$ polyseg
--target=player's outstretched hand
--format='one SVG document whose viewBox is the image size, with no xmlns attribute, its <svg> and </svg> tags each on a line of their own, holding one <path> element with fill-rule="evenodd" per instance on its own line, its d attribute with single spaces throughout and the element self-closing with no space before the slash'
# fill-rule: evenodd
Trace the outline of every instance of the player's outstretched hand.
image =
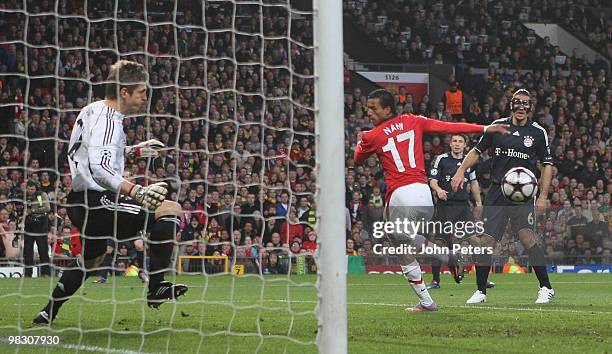
<svg viewBox="0 0 612 354">
<path fill-rule="evenodd" d="M 459 189 L 463 188 L 464 184 L 464 174 L 461 174 L 457 172 L 452 178 L 451 181 L 451 187 L 453 191 L 453 192 L 457 192 Z"/>
<path fill-rule="evenodd" d="M 510 125 L 506 124 L 494 124 L 486 126 L 485 127 L 485 133 L 491 133 L 510 134 L 509 129 Z"/>
<path fill-rule="evenodd" d="M 144 157 L 142 158 L 157 157 L 158 155 L 158 150 L 165 147 L 163 143 L 155 139 L 152 139 L 145 141 L 133 146 L 126 147 L 127 153 L 128 156 L 133 158 L 136 157 Z"/>
<path fill-rule="evenodd" d="M 150 210 L 154 210 L 161 205 L 165 198 L 168 191 L 168 185 L 164 182 L 160 182 L 144 187 L 137 185 L 131 190 L 130 196 L 140 204 Z"/>
</svg>

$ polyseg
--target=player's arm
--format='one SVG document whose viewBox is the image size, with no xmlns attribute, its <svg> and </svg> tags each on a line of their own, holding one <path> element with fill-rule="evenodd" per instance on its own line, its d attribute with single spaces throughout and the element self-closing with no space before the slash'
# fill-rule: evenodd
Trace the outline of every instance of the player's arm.
<svg viewBox="0 0 612 354">
<path fill-rule="evenodd" d="M 470 169 L 468 173 L 468 180 L 470 184 L 470 188 L 471 192 L 473 195 L 476 206 L 482 206 L 481 193 L 480 195 L 481 192 L 479 184 L 477 180 L 476 171 L 475 169 Z"/>
<path fill-rule="evenodd" d="M 479 161 L 480 155 L 480 151 L 475 147 L 468 153 L 454 175 L 451 180 L 451 189 L 455 192 L 464 186 L 464 177 L 467 170 L 475 165 Z M 483 137 L 487 135 L 483 135 Z"/>
<path fill-rule="evenodd" d="M 153 210 L 158 207 L 165 198 L 167 191 L 167 185 L 164 183 L 158 183 L 145 187 L 134 184 L 124 179 L 121 173 L 113 170 L 119 153 L 123 153 L 122 151 L 118 151 L 117 146 L 121 146 L 121 142 L 119 141 L 122 137 L 121 131 L 123 127 L 111 120 L 107 119 L 102 122 L 92 127 L 93 133 L 89 142 L 88 154 L 89 160 L 89 167 L 93 179 L 101 186 L 110 191 L 132 197 L 138 202 L 149 209 Z"/>
<path fill-rule="evenodd" d="M 426 133 L 458 133 L 471 134 L 475 133 L 479 134 L 488 133 L 508 133 L 508 126 L 503 124 L 494 124 L 486 126 L 468 123 L 448 122 L 425 118 L 426 117 L 417 116 L 418 118 L 423 119 L 423 131 Z"/>
<path fill-rule="evenodd" d="M 363 133 L 358 137 L 359 139 L 355 150 L 354 157 L 354 162 L 357 164 L 363 164 L 370 155 L 376 151 L 376 147 L 374 145 L 371 140 L 372 140 L 370 136 L 369 131 Z"/>
<path fill-rule="evenodd" d="M 479 184 L 477 180 L 474 180 L 470 182 L 470 188 L 472 192 L 475 201 L 475 205 L 479 207 L 480 206 L 482 206 L 481 192 Z"/>
<path fill-rule="evenodd" d="M 445 190 L 440 187 L 438 183 L 438 177 L 441 173 L 440 169 L 441 167 L 440 163 L 444 155 L 439 155 L 434 161 L 429 173 L 430 182 L 429 183 L 431 188 L 435 193 L 439 200 L 447 200 L 448 194 Z"/>
<path fill-rule="evenodd" d="M 538 144 L 537 153 L 542 165 L 541 174 L 539 182 L 539 195 L 536 201 L 536 209 L 541 212 L 546 209 L 549 189 L 552 178 L 552 171 L 553 159 L 550 150 L 547 133 L 542 127 L 542 134 L 543 136 L 539 141 L 544 143 Z"/>
<path fill-rule="evenodd" d="M 536 208 L 541 211 L 544 211 L 546 208 L 546 202 L 548 199 L 548 187 L 550 187 L 550 183 L 552 180 L 552 165 L 546 164 L 542 168 L 542 172 L 540 176 L 540 194 L 536 202 Z"/>
<path fill-rule="evenodd" d="M 122 175 L 113 169 L 115 165 L 117 158 L 119 152 L 117 147 L 122 145 L 119 141 L 122 137 L 121 131 L 123 127 L 108 118 L 99 121 L 91 127 L 92 131 L 88 144 L 88 149 L 89 167 L 91 175 L 97 184 L 110 191 L 117 193 L 121 191 L 121 185 L 125 180 Z"/>
<path fill-rule="evenodd" d="M 430 181 L 430 185 L 431 189 L 435 192 L 438 199 L 443 200 L 447 200 L 448 193 L 443 189 L 439 186 L 438 181 L 435 179 L 431 179 Z"/>
<path fill-rule="evenodd" d="M 459 167 L 456 172 L 451 181 L 451 187 L 453 191 L 456 191 L 464 186 L 464 178 L 466 171 L 474 166 L 479 160 L 481 153 L 486 150 L 491 146 L 492 142 L 492 134 L 483 134 L 480 139 L 476 146 L 467 154 Z"/>
<path fill-rule="evenodd" d="M 133 146 L 126 146 L 125 151 L 126 156 L 133 158 L 144 157 L 142 158 L 157 157 L 159 149 L 166 147 L 163 143 L 155 139 L 151 139 L 146 141 L 145 141 Z"/>
<path fill-rule="evenodd" d="M 476 177 L 476 172 L 472 169 L 468 175 L 468 179 L 470 182 L 470 189 L 472 194 L 474 198 L 475 204 L 473 212 L 476 219 L 480 219 L 482 212 L 482 203 L 481 192 L 479 184 Z"/>
</svg>

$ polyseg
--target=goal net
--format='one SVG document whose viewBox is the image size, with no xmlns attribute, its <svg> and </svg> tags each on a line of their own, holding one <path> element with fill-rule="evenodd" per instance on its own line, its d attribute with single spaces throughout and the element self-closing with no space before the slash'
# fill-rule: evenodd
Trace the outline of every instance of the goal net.
<svg viewBox="0 0 612 354">
<path fill-rule="evenodd" d="M 2 236 L 1 272 L 0 311 L 1 346 L 19 352 L 41 347 L 47 352 L 259 352 L 332 351 L 330 338 L 337 335 L 337 352 L 346 351 L 346 335 L 343 183 L 344 163 L 342 120 L 341 1 L 330 1 L 318 8 L 307 0 L 5 0 L 0 5 L 0 232 Z M 165 180 L 171 189 L 167 197 L 180 203 L 182 214 L 171 265 L 165 279 L 189 285 L 187 295 L 153 310 L 146 306 L 147 287 L 138 274 L 147 269 L 149 241 L 146 234 L 126 240 L 109 239 L 104 264 L 64 306 L 52 326 L 33 326 L 31 320 L 46 303 L 62 271 L 79 255 L 81 235 L 68 218 L 66 197 L 71 188 L 67 146 L 78 114 L 87 104 L 103 99 L 109 67 L 119 59 L 138 61 L 148 69 L 147 113 L 123 120 L 128 147 L 153 138 L 167 146 L 154 158 L 126 158 L 125 177 L 141 186 Z M 48 231 L 38 237 L 27 231 L 32 205 L 28 192 L 28 181 L 49 196 Z M 316 35 L 334 28 L 333 43 Z M 328 16 L 328 24 L 319 24 L 317 12 Z M 318 126 L 326 111 L 327 124 Z M 324 157 L 318 151 L 328 149 Z"/>
</svg>

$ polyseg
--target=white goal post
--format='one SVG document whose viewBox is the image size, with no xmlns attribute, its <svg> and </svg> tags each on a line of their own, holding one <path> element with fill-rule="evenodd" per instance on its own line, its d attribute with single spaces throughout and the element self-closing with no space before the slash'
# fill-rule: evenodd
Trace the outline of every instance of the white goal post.
<svg viewBox="0 0 612 354">
<path fill-rule="evenodd" d="M 317 180 L 317 210 L 318 228 L 317 233 L 320 237 L 319 264 L 319 306 L 318 310 L 319 330 L 317 341 L 320 353 L 346 353 L 348 349 L 347 342 L 347 307 L 346 302 L 347 294 L 346 281 L 347 261 L 345 255 L 345 170 L 344 131 L 343 106 L 344 98 L 343 75 L 343 30 L 342 21 L 343 17 L 341 0 L 314 0 L 313 10 L 315 49 L 315 124 L 317 165 L 318 169 Z"/>
</svg>

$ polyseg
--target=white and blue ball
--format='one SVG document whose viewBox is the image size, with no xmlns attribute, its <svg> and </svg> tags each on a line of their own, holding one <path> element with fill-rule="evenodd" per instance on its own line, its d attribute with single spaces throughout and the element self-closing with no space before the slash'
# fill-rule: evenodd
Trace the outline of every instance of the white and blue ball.
<svg viewBox="0 0 612 354">
<path fill-rule="evenodd" d="M 533 172 L 526 168 L 522 167 L 514 167 L 506 172 L 503 179 L 501 188 L 504 196 L 512 202 L 518 204 L 524 203 L 532 199 L 537 192 L 537 179 Z"/>
</svg>

